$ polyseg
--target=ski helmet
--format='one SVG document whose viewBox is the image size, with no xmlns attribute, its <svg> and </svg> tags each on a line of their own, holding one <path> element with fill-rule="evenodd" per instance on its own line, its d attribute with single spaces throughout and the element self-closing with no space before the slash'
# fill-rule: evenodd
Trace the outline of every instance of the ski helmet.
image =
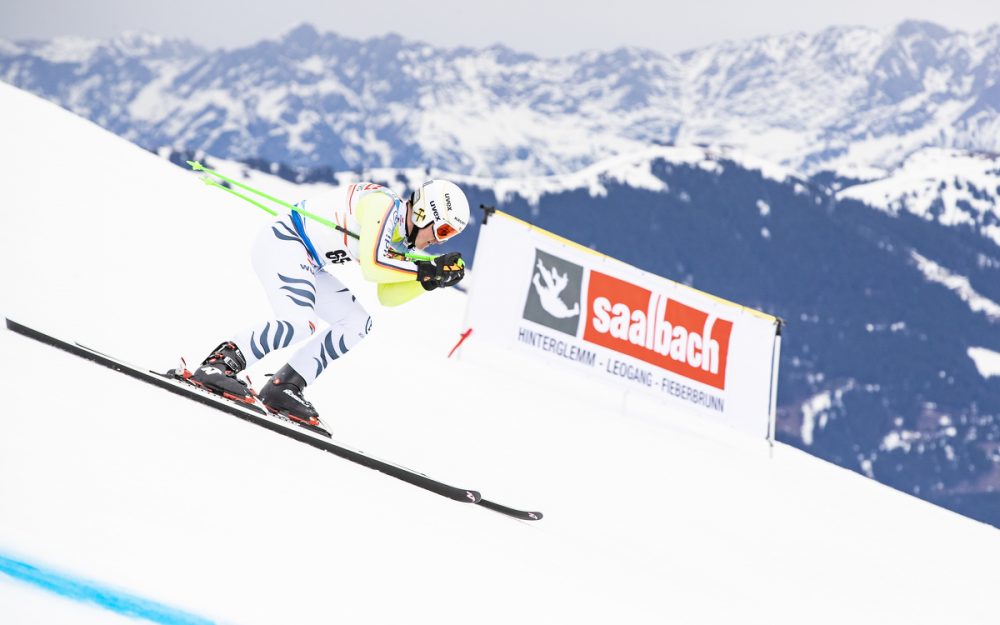
<svg viewBox="0 0 1000 625">
<path fill-rule="evenodd" d="M 432 223 L 434 236 L 438 242 L 446 241 L 461 232 L 468 224 L 470 213 L 468 201 L 463 191 L 455 184 L 449 181 L 435 179 L 426 182 L 411 195 L 412 211 L 412 220 L 416 228 L 422 228 Z"/>
</svg>

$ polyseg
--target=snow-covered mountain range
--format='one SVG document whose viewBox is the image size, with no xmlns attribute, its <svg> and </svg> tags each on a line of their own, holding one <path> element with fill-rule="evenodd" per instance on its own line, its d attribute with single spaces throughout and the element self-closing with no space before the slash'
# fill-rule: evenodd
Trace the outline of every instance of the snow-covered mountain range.
<svg viewBox="0 0 1000 625">
<path fill-rule="evenodd" d="M 573 172 L 607 157 L 659 144 L 726 144 L 809 174 L 829 170 L 846 177 L 872 179 L 901 163 L 912 152 L 927 145 L 1000 152 L 1000 24 L 975 33 L 953 32 L 931 23 L 908 21 L 890 30 L 835 26 L 813 34 L 800 33 L 719 44 L 671 56 L 632 47 L 547 60 L 501 47 L 441 49 L 393 35 L 361 41 L 300 26 L 280 38 L 233 50 L 204 50 L 187 42 L 134 33 L 105 41 L 62 39 L 0 43 L 0 79 L 38 94 L 148 148 L 173 145 L 235 159 L 260 158 L 273 162 L 344 169 L 427 166 L 481 176 L 519 176 Z"/>
</svg>

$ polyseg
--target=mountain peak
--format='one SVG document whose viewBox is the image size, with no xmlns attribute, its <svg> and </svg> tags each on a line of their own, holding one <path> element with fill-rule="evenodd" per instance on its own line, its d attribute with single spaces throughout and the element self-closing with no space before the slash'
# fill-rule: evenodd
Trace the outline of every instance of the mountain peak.
<svg viewBox="0 0 1000 625">
<path fill-rule="evenodd" d="M 100 43 L 100 49 L 107 51 L 113 51 L 113 54 L 132 58 L 155 57 L 177 57 L 182 58 L 203 52 L 201 48 L 186 39 L 165 37 L 161 35 L 144 30 L 124 31 L 118 35 Z"/>
<path fill-rule="evenodd" d="M 538 60 L 538 57 L 529 53 L 520 52 L 498 42 L 485 49 L 485 51 L 490 53 L 500 62 L 510 64 L 514 64 Z"/>
<path fill-rule="evenodd" d="M 21 53 L 21 47 L 14 43 L 4 39 L 0 39 L 0 55 L 13 55 Z"/>
<path fill-rule="evenodd" d="M 894 31 L 894 36 L 906 38 L 923 36 L 932 39 L 937 40 L 944 39 L 952 35 L 953 33 L 939 24 L 933 22 L 920 20 L 905 20 L 897 25 Z"/>
<path fill-rule="evenodd" d="M 301 45 L 312 45 L 320 38 L 320 34 L 315 27 L 308 23 L 302 23 L 286 33 L 282 39 L 285 42 L 293 43 Z"/>
<path fill-rule="evenodd" d="M 163 44 L 165 40 L 163 36 L 144 30 L 127 30 L 122 32 L 111 40 L 115 42 L 137 45 L 138 44 L 155 46 Z"/>
</svg>

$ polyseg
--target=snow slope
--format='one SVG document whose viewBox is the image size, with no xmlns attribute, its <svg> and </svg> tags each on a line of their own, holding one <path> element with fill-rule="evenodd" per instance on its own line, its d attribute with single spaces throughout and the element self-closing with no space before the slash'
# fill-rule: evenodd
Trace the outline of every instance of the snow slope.
<svg viewBox="0 0 1000 625">
<path fill-rule="evenodd" d="M 644 415 L 624 417 L 604 393 L 555 370 L 504 352 L 482 365 L 443 358 L 461 330 L 464 294 L 437 291 L 399 310 L 378 309 L 371 290 L 347 268 L 342 276 L 374 314 L 374 333 L 309 391 L 342 441 L 455 483 L 480 489 L 494 501 L 544 510 L 544 521 L 524 523 L 441 498 L 0 330 L 0 376 L 10 383 L 0 422 L 0 552 L 58 568 L 206 617 L 233 623 L 541 622 L 714 623 L 995 622 L 994 581 L 1000 533 L 779 444 L 774 448 L 661 408 L 647 407 Z M 0 314 L 151 366 L 166 367 L 180 354 L 198 358 L 224 335 L 267 312 L 247 260 L 250 236 L 266 219 L 259 211 L 197 182 L 195 177 L 43 100 L 0 83 L 3 186 L 7 202 L 0 234 Z M 5 624 L 41 621 L 39 594 L 0 575 L 0 616 Z M 389 409 L 383 407 L 387 378 L 398 380 Z M 64 599 L 52 598 L 53 614 L 64 614 Z M 80 605 L 81 619 L 91 622 L 93 608 Z M 272 371 L 280 362 L 270 358 L 258 371 Z"/>
<path fill-rule="evenodd" d="M 929 221 L 935 221 L 945 226 L 963 226 L 973 229 L 1000 246 L 1000 157 L 994 154 L 969 153 L 957 150 L 934 148 L 926 148 L 913 154 L 899 167 L 883 178 L 846 187 L 837 193 L 837 199 L 854 199 L 891 214 L 898 214 L 905 211 Z"/>
</svg>

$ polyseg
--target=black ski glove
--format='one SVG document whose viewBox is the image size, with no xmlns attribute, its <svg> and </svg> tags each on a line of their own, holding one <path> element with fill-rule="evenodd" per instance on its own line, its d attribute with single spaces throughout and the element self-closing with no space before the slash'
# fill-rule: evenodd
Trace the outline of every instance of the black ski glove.
<svg viewBox="0 0 1000 625">
<path fill-rule="evenodd" d="M 465 271 L 464 263 L 459 252 L 452 252 L 437 257 L 432 261 L 415 261 L 418 268 L 417 279 L 425 290 L 429 291 L 439 287 L 445 287 L 454 286 L 464 277 Z"/>
</svg>

